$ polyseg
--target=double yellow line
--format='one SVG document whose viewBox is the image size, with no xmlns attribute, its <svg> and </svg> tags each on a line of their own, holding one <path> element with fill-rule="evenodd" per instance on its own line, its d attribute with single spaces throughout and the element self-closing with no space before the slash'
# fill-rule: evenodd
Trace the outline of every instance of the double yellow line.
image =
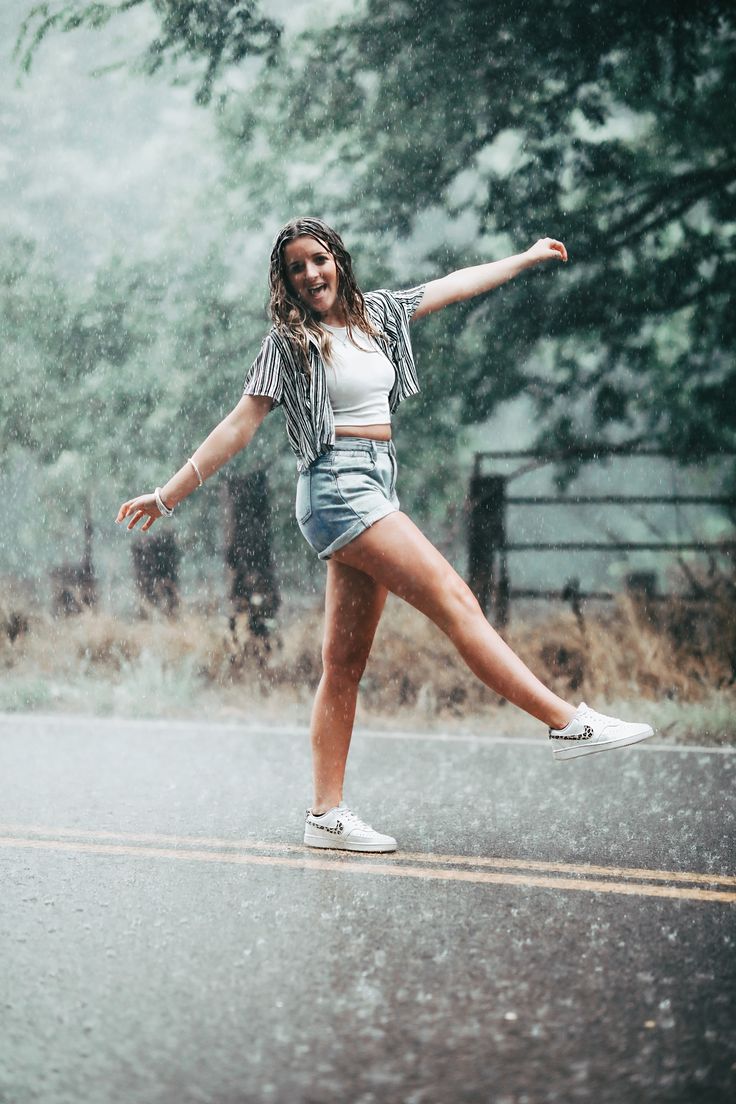
<svg viewBox="0 0 736 1104">
<path fill-rule="evenodd" d="M 333 871 L 337 873 L 420 879 L 464 883 L 504 885 L 736 904 L 736 876 L 695 872 L 564 863 L 514 858 L 425 853 L 397 852 L 390 855 L 359 856 L 349 852 L 317 852 L 307 847 L 263 841 L 74 829 L 44 826 L 0 824 L 0 848 L 106 855 L 136 856 L 142 858 Z"/>
</svg>

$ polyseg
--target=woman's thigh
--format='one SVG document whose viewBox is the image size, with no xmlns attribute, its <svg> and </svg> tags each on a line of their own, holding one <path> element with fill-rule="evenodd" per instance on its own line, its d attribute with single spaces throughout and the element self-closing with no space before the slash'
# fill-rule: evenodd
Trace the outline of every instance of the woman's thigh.
<svg viewBox="0 0 736 1104">
<path fill-rule="evenodd" d="M 409 518 L 404 512 L 395 512 L 377 522 L 342 549 L 335 553 L 333 558 L 370 576 L 379 584 L 417 608 L 443 627 L 448 617 L 457 612 L 458 602 L 466 613 L 479 611 L 478 604 L 470 589 L 455 570 Z"/>
<path fill-rule="evenodd" d="M 327 581 L 325 601 L 325 625 L 323 649 L 323 660 L 325 664 L 362 668 L 367 660 L 373 640 L 387 598 L 387 589 L 373 578 L 362 571 L 333 557 L 327 563 Z"/>
</svg>

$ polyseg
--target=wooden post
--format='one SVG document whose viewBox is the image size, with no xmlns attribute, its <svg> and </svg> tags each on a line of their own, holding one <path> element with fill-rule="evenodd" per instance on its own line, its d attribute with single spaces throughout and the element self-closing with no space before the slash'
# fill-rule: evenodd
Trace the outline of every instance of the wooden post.
<svg viewBox="0 0 736 1104">
<path fill-rule="evenodd" d="M 582 600 L 580 579 L 576 577 L 570 577 L 563 588 L 561 596 L 563 601 L 569 603 L 576 620 L 581 630 L 584 630 L 585 624 L 582 609 Z"/>
<path fill-rule="evenodd" d="M 82 559 L 79 564 L 65 564 L 51 570 L 50 575 L 52 590 L 52 607 L 54 615 L 71 615 L 81 613 L 84 609 L 93 607 L 97 601 L 98 592 L 92 557 L 93 530 L 89 497 L 86 496 L 84 506 L 85 515 L 84 526 L 84 551 Z"/>
<path fill-rule="evenodd" d="M 625 582 L 626 591 L 634 598 L 645 602 L 650 602 L 657 598 L 658 582 L 656 571 L 649 570 L 631 572 L 626 575 Z"/>
<path fill-rule="evenodd" d="M 178 570 L 181 555 L 174 532 L 163 532 L 152 536 L 144 535 L 132 546 L 135 579 L 140 595 L 148 602 L 169 615 L 173 615 L 179 605 Z"/>
<path fill-rule="evenodd" d="M 508 620 L 510 596 L 506 547 L 506 517 L 507 477 L 500 475 L 482 475 L 479 470 L 479 459 L 477 458 L 470 482 L 469 499 L 470 513 L 468 543 L 468 564 L 469 584 L 486 615 L 493 608 L 497 624 L 504 626 Z"/>
<path fill-rule="evenodd" d="M 626 592 L 633 601 L 636 608 L 645 619 L 651 622 L 657 622 L 658 579 L 656 571 L 650 570 L 643 570 L 627 573 L 625 580 Z"/>
<path fill-rule="evenodd" d="M 280 597 L 276 580 L 272 548 L 270 506 L 267 473 L 260 470 L 244 476 L 230 476 L 227 481 L 226 512 L 226 562 L 231 571 L 231 597 L 236 615 L 246 613 L 250 630 L 253 635 L 267 640 L 280 604 Z"/>
</svg>

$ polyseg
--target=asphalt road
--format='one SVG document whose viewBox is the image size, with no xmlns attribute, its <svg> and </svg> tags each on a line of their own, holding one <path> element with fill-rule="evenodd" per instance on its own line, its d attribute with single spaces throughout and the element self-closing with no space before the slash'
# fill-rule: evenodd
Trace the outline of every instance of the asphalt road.
<svg viewBox="0 0 736 1104">
<path fill-rule="evenodd" d="M 232 725 L 0 716 L 2 898 L 0 912 L 0 1104 L 456 1104 L 732 1102 L 736 1085 L 734 1006 L 736 887 L 733 792 L 736 753 L 720 749 L 634 748 L 566 763 L 554 763 L 544 741 L 358 733 L 351 755 L 346 796 L 358 813 L 398 838 L 401 851 L 387 857 L 315 853 L 300 844 L 310 774 L 306 735 Z"/>
</svg>

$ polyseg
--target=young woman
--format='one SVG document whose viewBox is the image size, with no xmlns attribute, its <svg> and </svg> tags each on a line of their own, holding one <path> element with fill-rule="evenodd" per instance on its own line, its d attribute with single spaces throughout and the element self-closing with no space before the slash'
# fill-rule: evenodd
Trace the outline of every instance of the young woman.
<svg viewBox="0 0 736 1104">
<path fill-rule="evenodd" d="M 164 487 L 122 503 L 116 520 L 146 531 L 250 442 L 267 413 L 278 404 L 285 409 L 287 437 L 297 459 L 296 517 L 304 537 L 327 566 L 326 609 L 322 676 L 316 695 L 311 722 L 314 798 L 306 819 L 304 841 L 309 846 L 372 852 L 395 850 L 396 841 L 362 821 L 343 803 L 343 782 L 360 681 L 389 590 L 422 611 L 448 635 L 470 668 L 486 685 L 548 726 L 554 757 L 565 759 L 635 743 L 653 734 L 649 724 L 624 722 L 562 700 L 541 683 L 490 626 L 468 586 L 400 508 L 396 492 L 397 464 L 391 429 L 392 415 L 401 401 L 419 391 L 411 349 L 408 324 L 448 305 L 489 291 L 531 267 L 549 260 L 568 260 L 564 243 L 544 237 L 520 255 L 461 270 L 408 290 L 361 293 L 353 275 L 351 259 L 339 235 L 320 220 L 302 217 L 287 224 L 276 237 L 270 259 L 270 312 L 273 324 L 247 377 L 242 399 Z"/>
</svg>

